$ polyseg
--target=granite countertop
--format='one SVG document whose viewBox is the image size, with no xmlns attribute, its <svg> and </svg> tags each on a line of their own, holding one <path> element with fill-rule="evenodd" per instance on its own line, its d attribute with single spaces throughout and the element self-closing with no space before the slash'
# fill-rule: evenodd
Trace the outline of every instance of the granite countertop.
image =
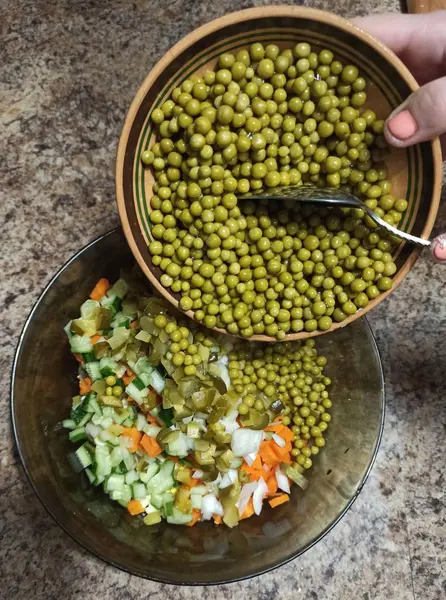
<svg viewBox="0 0 446 600">
<path fill-rule="evenodd" d="M 114 163 L 116 146 L 127 107 L 145 74 L 173 43 L 200 24 L 235 9 L 275 2 L 238 0 L 151 0 L 97 0 L 2 0 L 0 60 L 0 220 L 2 232 L 0 314 L 0 571 L 2 598 L 48 600 L 64 597 L 68 600 L 100 599 L 163 598 L 230 598 L 356 600 L 439 600 L 446 597 L 446 506 L 444 468 L 446 422 L 444 396 L 446 303 L 443 295 L 446 271 L 434 266 L 425 254 L 405 282 L 370 318 L 385 364 L 388 404 L 384 436 L 374 469 L 354 506 L 330 534 L 299 559 L 271 573 L 250 581 L 213 588 L 176 588 L 139 579 L 107 565 L 80 548 L 48 516 L 28 484 L 14 448 L 9 419 L 9 377 L 13 354 L 23 322 L 46 282 L 65 260 L 89 241 L 118 224 L 114 195 Z M 322 8 L 334 8 L 343 16 L 400 9 L 398 0 L 374 0 L 366 5 L 352 0 L 322 0 L 305 3 Z M 438 217 L 436 231 L 446 230 L 446 201 Z"/>
</svg>

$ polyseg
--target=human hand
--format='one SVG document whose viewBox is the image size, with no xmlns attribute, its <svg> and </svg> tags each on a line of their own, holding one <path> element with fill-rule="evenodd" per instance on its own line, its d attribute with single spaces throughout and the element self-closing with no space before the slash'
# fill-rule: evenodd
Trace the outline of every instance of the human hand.
<svg viewBox="0 0 446 600">
<path fill-rule="evenodd" d="M 444 152 L 446 149 L 446 10 L 417 15 L 390 14 L 376 15 L 354 19 L 356 24 L 382 41 L 402 60 L 422 87 L 403 102 L 386 120 L 385 135 L 389 144 L 399 147 L 405 147 L 440 136 Z"/>
<path fill-rule="evenodd" d="M 431 13 L 415 15 L 392 14 L 374 15 L 353 20 L 357 25 L 383 42 L 403 61 L 422 87 L 411 95 L 387 118 L 384 134 L 389 144 L 396 147 L 406 147 L 439 136 L 444 154 L 446 150 L 446 11 L 436 11 Z M 431 246 L 432 255 L 436 261 L 446 264 L 446 233 L 434 239 Z"/>
</svg>

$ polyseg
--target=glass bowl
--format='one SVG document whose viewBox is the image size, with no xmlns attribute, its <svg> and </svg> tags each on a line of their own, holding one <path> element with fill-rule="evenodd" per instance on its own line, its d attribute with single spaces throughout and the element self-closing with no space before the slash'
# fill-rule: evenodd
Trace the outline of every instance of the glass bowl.
<svg viewBox="0 0 446 600">
<path fill-rule="evenodd" d="M 139 526 L 140 521 L 130 517 L 125 509 L 112 502 L 99 489 L 91 487 L 84 476 L 73 473 L 66 456 L 72 448 L 66 431 L 57 426 L 70 410 L 71 398 L 76 392 L 76 367 L 63 331 L 65 323 L 78 313 L 79 307 L 100 277 L 118 278 L 120 269 L 134 264 L 121 230 L 113 230 L 90 244 L 74 256 L 55 276 L 43 292 L 28 318 L 20 338 L 15 358 L 12 379 L 12 418 L 16 442 L 27 475 L 40 500 L 62 528 L 85 548 L 106 561 L 133 574 L 154 580 L 174 584 L 217 584 L 241 579 L 264 573 L 298 556 L 317 542 L 342 518 L 361 490 L 375 459 L 382 432 L 385 404 L 383 374 L 378 350 L 370 328 L 365 318 L 317 340 L 317 346 L 328 359 L 327 373 L 333 380 L 330 394 L 333 401 L 332 420 L 327 437 L 327 446 L 315 459 L 309 475 L 309 486 L 305 493 L 294 485 L 289 503 L 274 509 L 265 508 L 259 516 L 245 520 L 235 529 L 204 523 L 192 528 L 162 524 L 153 527 Z"/>
</svg>

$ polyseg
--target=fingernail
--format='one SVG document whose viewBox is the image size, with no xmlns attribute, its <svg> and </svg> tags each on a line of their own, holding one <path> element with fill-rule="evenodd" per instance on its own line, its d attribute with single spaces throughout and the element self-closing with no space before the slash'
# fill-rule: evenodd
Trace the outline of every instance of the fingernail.
<svg viewBox="0 0 446 600">
<path fill-rule="evenodd" d="M 387 126 L 390 132 L 396 139 L 405 140 L 409 139 L 416 133 L 417 129 L 417 125 L 415 120 L 409 111 L 410 110 L 403 110 L 388 121 Z"/>
<path fill-rule="evenodd" d="M 442 262 L 446 261 L 446 236 L 442 235 L 434 241 L 434 245 L 432 251 L 435 259 Z"/>
</svg>

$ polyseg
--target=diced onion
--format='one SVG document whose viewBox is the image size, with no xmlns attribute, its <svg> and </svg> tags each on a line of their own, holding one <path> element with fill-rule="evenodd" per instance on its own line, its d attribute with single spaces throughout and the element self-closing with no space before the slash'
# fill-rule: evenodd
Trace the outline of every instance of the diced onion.
<svg viewBox="0 0 446 600">
<path fill-rule="evenodd" d="M 262 430 L 252 430 L 248 428 L 239 428 L 232 434 L 231 445 L 232 451 L 235 457 L 242 457 L 253 453 L 257 454 L 264 435 Z"/>
<path fill-rule="evenodd" d="M 216 514 L 222 516 L 224 515 L 223 507 L 214 494 L 209 494 L 204 496 L 202 500 L 202 514 L 203 520 L 210 520 L 213 514 Z"/>
<path fill-rule="evenodd" d="M 243 458 L 248 465 L 248 466 L 252 466 L 256 458 L 257 454 L 256 453 L 252 453 L 243 457 Z"/>
<path fill-rule="evenodd" d="M 273 434 L 272 438 L 277 445 L 282 448 L 285 447 L 286 443 L 286 441 L 280 436 L 276 434 Z"/>
<path fill-rule="evenodd" d="M 268 487 L 263 478 L 260 478 L 257 483 L 257 485 L 253 495 L 253 505 L 256 515 L 259 515 L 262 509 L 263 500 L 268 493 Z"/>
<path fill-rule="evenodd" d="M 204 477 L 204 473 L 203 471 L 198 469 L 198 470 L 195 471 L 192 476 L 193 479 L 202 479 L 203 475 Z"/>
<path fill-rule="evenodd" d="M 283 491 L 287 493 L 290 493 L 290 487 L 288 477 L 282 472 L 280 468 L 276 468 L 276 480 L 279 488 Z"/>
<path fill-rule="evenodd" d="M 220 489 L 224 489 L 235 483 L 237 481 L 238 477 L 237 471 L 233 469 L 229 469 L 224 475 L 219 485 Z"/>
<path fill-rule="evenodd" d="M 257 487 L 257 482 L 250 482 L 252 483 L 245 484 L 242 488 L 237 505 L 239 515 L 242 515 L 246 508 L 252 495 Z"/>
</svg>

